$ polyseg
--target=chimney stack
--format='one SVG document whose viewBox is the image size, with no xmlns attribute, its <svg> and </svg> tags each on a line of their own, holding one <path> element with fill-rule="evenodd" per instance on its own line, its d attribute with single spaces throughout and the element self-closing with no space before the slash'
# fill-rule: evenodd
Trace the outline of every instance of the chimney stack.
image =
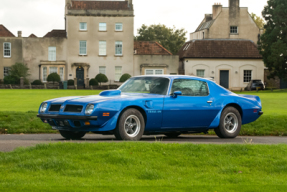
<svg viewBox="0 0 287 192">
<path fill-rule="evenodd" d="M 133 0 L 126 0 L 124 1 L 128 1 L 128 7 L 132 9 L 133 7 Z"/>
<path fill-rule="evenodd" d="M 214 19 L 219 15 L 222 10 L 222 7 L 221 3 L 215 3 L 213 6 L 213 19 Z"/>
<path fill-rule="evenodd" d="M 18 31 L 18 37 L 22 37 L 22 31 Z"/>
<path fill-rule="evenodd" d="M 229 0 L 229 8 L 235 10 L 239 9 L 240 5 L 240 0 Z"/>
</svg>

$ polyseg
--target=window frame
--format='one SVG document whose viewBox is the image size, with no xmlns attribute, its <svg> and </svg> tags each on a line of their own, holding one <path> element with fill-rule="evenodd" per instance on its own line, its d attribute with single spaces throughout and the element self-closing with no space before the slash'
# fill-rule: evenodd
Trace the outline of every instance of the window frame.
<svg viewBox="0 0 287 192">
<path fill-rule="evenodd" d="M 80 22 L 79 25 L 79 30 L 82 31 L 87 31 L 87 22 Z M 80 24 L 85 24 L 85 28 L 84 29 L 80 28 L 83 26 Z"/>
<path fill-rule="evenodd" d="M 106 66 L 99 66 L 99 73 L 100 73 L 106 75 Z M 100 71 L 101 67 L 103 70 L 103 67 L 105 72 L 103 73 L 101 73 L 101 69 Z"/>
<path fill-rule="evenodd" d="M 64 67 L 59 67 L 58 70 L 59 70 L 59 74 L 61 81 L 64 81 L 64 73 L 65 73 L 64 69 L 65 71 Z M 62 75 L 61 72 L 61 68 L 62 70 Z"/>
<path fill-rule="evenodd" d="M 87 56 L 87 41 L 85 40 L 80 40 L 79 43 L 79 55 L 82 56 Z M 82 54 L 81 51 L 81 43 L 84 42 L 85 42 L 85 46 L 86 44 L 85 49 L 85 54 Z"/>
<path fill-rule="evenodd" d="M 115 23 L 115 31 L 119 32 L 123 31 L 123 23 L 121 23 L 117 22 L 119 23 Z M 121 24 L 119 25 L 121 25 L 121 29 L 119 30 L 117 29 L 117 25 Z"/>
<path fill-rule="evenodd" d="M 47 82 L 48 72 L 48 66 L 47 68 L 46 66 L 42 68 L 42 80 L 43 82 Z M 44 77 L 44 69 L 46 69 L 46 76 L 44 80 Z"/>
<path fill-rule="evenodd" d="M 107 30 L 107 23 L 105 22 L 100 22 L 99 25 L 99 31 L 104 32 L 108 31 Z M 101 30 L 101 26 L 102 28 L 101 24 L 105 24 L 105 30 Z"/>
<path fill-rule="evenodd" d="M 3 45 L 3 57 L 6 58 L 11 58 L 12 56 L 12 47 L 11 49 L 12 45 L 11 47 L 11 42 L 4 42 Z M 9 48 L 10 54 L 9 56 L 5 56 L 5 52 L 6 48 L 5 50 L 5 44 L 9 44 Z"/>
<path fill-rule="evenodd" d="M 234 26 L 230 26 L 230 34 L 238 34 L 238 26 Z M 233 31 L 235 31 L 235 27 L 236 27 L 236 33 Z"/>
<path fill-rule="evenodd" d="M 11 69 L 11 67 L 3 67 L 3 77 L 4 77 L 8 76 Z M 5 71 L 7 71 L 6 75 L 5 76 Z"/>
<path fill-rule="evenodd" d="M 107 54 L 107 41 L 99 41 L 99 56 L 106 56 Z M 103 43 L 105 43 L 105 52 L 104 50 L 105 54 L 101 54 L 101 43 L 105 42 Z"/>
<path fill-rule="evenodd" d="M 48 61 L 57 61 L 57 48 L 55 46 L 52 46 L 48 47 Z M 54 55 L 50 55 L 51 53 L 51 48 L 55 48 L 54 52 L 55 50 L 55 55 L 54 59 L 49 59 Z"/>
<path fill-rule="evenodd" d="M 123 56 L 123 41 L 116 41 L 115 44 L 115 56 Z M 119 43 L 121 43 L 121 54 L 117 54 L 117 43 L 121 42 Z"/>
<path fill-rule="evenodd" d="M 59 74 L 58 71 L 58 67 L 49 67 L 49 75 L 53 73 L 55 73 Z M 50 72 L 52 71 L 51 68 L 57 69 L 57 72 Z M 48 75 L 47 76 L 48 78 Z"/>
<path fill-rule="evenodd" d="M 203 69 L 197 69 L 196 72 L 196 76 L 201 78 L 205 78 L 205 70 Z M 200 71 L 203 71 L 203 77 L 198 75 L 199 70 Z"/>
<path fill-rule="evenodd" d="M 123 74 L 122 71 L 123 67 L 121 66 L 115 66 L 115 80 L 113 81 L 118 82 L 119 82 L 120 79 Z M 116 72 L 117 67 L 120 67 L 121 69 L 121 74 L 118 79 L 119 80 L 116 79 L 117 75 L 117 70 Z"/>
<path fill-rule="evenodd" d="M 153 72 L 152 76 L 157 75 L 166 75 L 164 73 L 164 69 L 149 69 L 145 69 L 145 75 L 150 75 L 146 73 L 148 72 L 146 71 L 151 71 L 152 70 Z M 156 70 L 161 70 L 162 72 L 162 74 L 156 74 Z"/>
<path fill-rule="evenodd" d="M 243 83 L 250 83 L 251 82 L 253 75 L 253 71 L 251 70 L 243 70 Z M 245 81 L 245 76 L 245 72 L 246 72 L 249 71 L 251 72 L 250 77 L 250 80 L 250 81 Z M 247 78 L 249 78 L 249 77 L 246 77 Z"/>
<path fill-rule="evenodd" d="M 184 95 L 180 95 L 178 96 L 189 97 L 193 97 L 191 98 L 198 97 L 206 97 L 210 96 L 210 91 L 208 82 L 200 80 L 194 79 L 187 79 L 175 78 L 177 79 L 173 79 L 173 81 L 171 83 L 169 93 L 170 96 L 173 95 L 172 90 L 173 85 L 175 80 L 183 80 L 194 81 L 198 81 L 206 83 L 207 89 L 207 91 L 208 95 L 204 96 L 192 96 Z"/>
</svg>

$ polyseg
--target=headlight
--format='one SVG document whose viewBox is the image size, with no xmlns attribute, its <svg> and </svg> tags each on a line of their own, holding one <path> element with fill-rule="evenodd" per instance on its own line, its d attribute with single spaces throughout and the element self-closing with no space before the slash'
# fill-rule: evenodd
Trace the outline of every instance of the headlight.
<svg viewBox="0 0 287 192">
<path fill-rule="evenodd" d="M 88 104 L 90 105 L 87 105 L 85 112 L 86 115 L 91 115 L 94 109 L 94 105 L 92 104 Z"/>
<path fill-rule="evenodd" d="M 41 106 L 40 111 L 42 113 L 44 113 L 46 111 L 48 104 L 47 103 L 43 103 Z"/>
</svg>

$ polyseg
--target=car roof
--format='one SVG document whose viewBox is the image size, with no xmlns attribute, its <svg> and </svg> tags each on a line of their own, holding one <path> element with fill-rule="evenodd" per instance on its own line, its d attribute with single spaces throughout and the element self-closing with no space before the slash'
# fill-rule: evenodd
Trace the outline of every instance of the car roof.
<svg viewBox="0 0 287 192">
<path fill-rule="evenodd" d="M 185 78 L 197 80 L 202 80 L 206 81 L 213 82 L 213 81 L 207 78 L 203 78 L 195 76 L 181 75 L 144 75 L 140 76 L 134 76 L 137 77 L 159 77 L 173 79 L 181 79 Z"/>
</svg>

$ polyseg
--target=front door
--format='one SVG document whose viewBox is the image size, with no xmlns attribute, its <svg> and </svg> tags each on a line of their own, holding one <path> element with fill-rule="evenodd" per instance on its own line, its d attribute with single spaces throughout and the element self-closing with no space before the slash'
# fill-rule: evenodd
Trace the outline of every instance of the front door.
<svg viewBox="0 0 287 192">
<path fill-rule="evenodd" d="M 227 70 L 221 70 L 220 73 L 220 85 L 225 88 L 228 89 L 229 89 L 229 71 Z"/>
<path fill-rule="evenodd" d="M 79 66 L 76 70 L 77 86 L 80 87 L 84 87 L 84 68 L 80 66 L 80 68 Z"/>
<path fill-rule="evenodd" d="M 171 129 L 180 128 L 184 129 L 193 128 L 208 128 L 218 113 L 220 109 L 214 105 L 215 100 L 209 92 L 208 86 L 206 82 L 202 81 L 187 79 L 175 79 L 173 82 L 171 93 L 177 91 L 181 91 L 182 95 L 175 98 L 172 96 L 166 96 L 164 103 L 162 129 Z"/>
</svg>

